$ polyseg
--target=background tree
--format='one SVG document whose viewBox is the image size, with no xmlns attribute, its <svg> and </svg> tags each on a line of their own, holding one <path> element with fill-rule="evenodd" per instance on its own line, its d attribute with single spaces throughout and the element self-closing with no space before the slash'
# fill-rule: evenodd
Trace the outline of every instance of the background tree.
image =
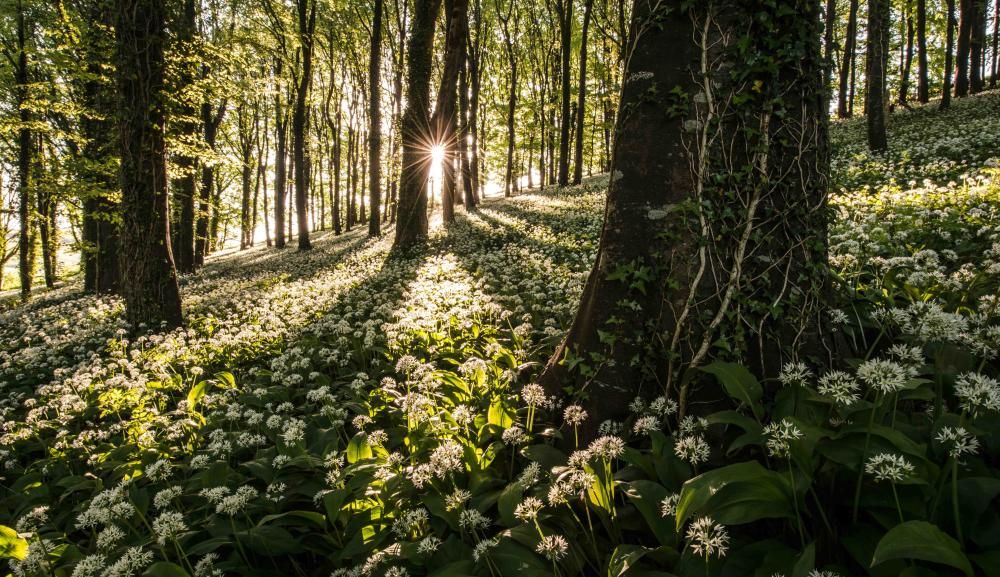
<svg viewBox="0 0 1000 577">
<path fill-rule="evenodd" d="M 867 82 L 865 108 L 867 119 L 868 140 L 869 148 L 874 151 L 883 151 L 887 149 L 887 101 L 886 97 L 887 87 L 886 79 L 889 45 L 890 28 L 889 13 L 889 0 L 869 0 L 866 63 L 866 76 Z"/>
</svg>

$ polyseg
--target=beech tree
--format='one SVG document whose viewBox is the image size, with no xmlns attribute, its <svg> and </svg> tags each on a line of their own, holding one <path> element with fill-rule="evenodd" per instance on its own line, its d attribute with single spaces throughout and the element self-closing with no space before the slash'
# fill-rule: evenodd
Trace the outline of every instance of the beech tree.
<svg viewBox="0 0 1000 577">
<path fill-rule="evenodd" d="M 888 59 L 890 28 L 889 15 L 890 17 L 889 0 L 869 0 L 866 63 L 866 72 L 867 86 L 865 104 L 865 112 L 867 116 L 868 144 L 872 151 L 883 151 L 887 149 L 887 98 L 886 70 Z"/>
<path fill-rule="evenodd" d="M 163 0 L 116 0 L 117 25 L 116 30 L 118 60 L 119 124 L 121 155 L 120 179 L 123 211 L 122 240 L 123 253 L 122 270 L 123 295 L 126 303 L 126 317 L 134 328 L 163 324 L 171 328 L 182 323 L 181 301 L 170 241 L 165 140 L 164 81 L 164 26 L 165 12 Z"/>
<path fill-rule="evenodd" d="M 622 415 L 633 396 L 668 393 L 679 401 L 681 416 L 694 410 L 692 403 L 716 399 L 698 371 L 717 358 L 745 363 L 756 374 L 773 378 L 785 361 L 804 359 L 826 362 L 820 344 L 820 311 L 826 279 L 827 97 L 823 87 L 822 28 L 819 2 L 803 0 L 779 4 L 716 0 L 682 5 L 636 0 L 630 33 L 635 42 L 627 60 L 620 115 L 617 122 L 610 187 L 600 247 L 576 317 L 567 335 L 539 379 L 550 392 L 565 390 L 588 399 L 592 423 Z"/>
</svg>

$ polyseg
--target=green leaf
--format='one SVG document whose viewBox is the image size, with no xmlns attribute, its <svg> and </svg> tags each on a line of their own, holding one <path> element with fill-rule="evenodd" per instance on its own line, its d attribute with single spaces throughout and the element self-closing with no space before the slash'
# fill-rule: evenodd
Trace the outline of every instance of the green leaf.
<svg viewBox="0 0 1000 577">
<path fill-rule="evenodd" d="M 717 361 L 701 368 L 701 371 L 714 375 L 726 391 L 732 398 L 748 405 L 759 422 L 763 412 L 758 403 L 763 395 L 763 388 L 753 374 L 740 364 Z"/>
<path fill-rule="evenodd" d="M 653 533 L 661 544 L 666 545 L 673 544 L 675 534 L 673 524 L 670 519 L 662 516 L 661 509 L 661 503 L 669 492 L 661 485 L 655 482 L 643 480 L 636 480 L 627 484 L 626 495 L 642 516 Z"/>
<path fill-rule="evenodd" d="M 26 558 L 28 550 L 28 542 L 24 539 L 20 538 L 17 532 L 13 529 L 6 526 L 0 525 L 0 559 L 10 559 L 23 560 Z"/>
<path fill-rule="evenodd" d="M 676 516 L 676 531 L 680 531 L 687 519 L 694 514 L 712 515 L 718 522 L 728 525 L 743 524 L 765 518 L 794 517 L 793 498 L 791 488 L 785 476 L 765 468 L 756 461 L 748 461 L 709 471 L 686 482 L 682 488 Z"/>
<path fill-rule="evenodd" d="M 523 486 L 516 482 L 510 484 L 502 491 L 497 504 L 501 520 L 505 526 L 512 527 L 518 524 L 518 522 L 514 515 L 515 510 L 518 504 L 522 501 L 523 495 Z"/>
<path fill-rule="evenodd" d="M 608 564 L 607 577 L 620 577 L 628 573 L 649 550 L 647 548 L 637 545 L 620 545 L 613 551 Z"/>
<path fill-rule="evenodd" d="M 347 461 L 352 464 L 364 459 L 369 459 L 373 457 L 371 446 L 367 439 L 367 435 L 360 433 L 351 438 L 347 448 Z"/>
<path fill-rule="evenodd" d="M 160 561 L 151 566 L 143 573 L 143 577 L 190 577 L 189 573 L 180 566 L 173 563 Z"/>
<path fill-rule="evenodd" d="M 962 551 L 958 542 L 931 523 L 913 520 L 897 525 L 882 537 L 877 546 L 871 563 L 871 567 L 887 561 L 898 559 L 913 559 L 943 564 L 959 569 L 969 576 L 973 577 L 973 570 L 968 559 Z"/>
<path fill-rule="evenodd" d="M 538 463 L 545 470 L 550 470 L 554 467 L 565 465 L 569 458 L 560 450 L 550 445 L 540 444 L 525 446 L 521 451 L 522 455 L 530 460 Z"/>
<path fill-rule="evenodd" d="M 805 550 L 796 563 L 792 571 L 792 577 L 808 577 L 809 573 L 815 569 L 815 543 L 810 543 Z"/>
<path fill-rule="evenodd" d="M 326 528 L 326 519 L 323 514 L 311 511 L 294 510 L 282 513 L 269 515 L 264 517 L 258 522 L 257 526 L 261 526 L 273 521 L 282 520 L 283 522 L 277 524 L 290 525 L 302 525 L 295 520 L 300 519 L 320 529 Z"/>
</svg>

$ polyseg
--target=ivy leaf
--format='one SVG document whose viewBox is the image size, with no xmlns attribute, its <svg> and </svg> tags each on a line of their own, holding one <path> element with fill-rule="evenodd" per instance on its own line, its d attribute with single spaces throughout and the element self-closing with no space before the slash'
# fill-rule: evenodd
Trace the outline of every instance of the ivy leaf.
<svg viewBox="0 0 1000 577">
<path fill-rule="evenodd" d="M 974 574 L 970 562 L 962 551 L 958 542 L 931 523 L 914 520 L 897 525 L 882 537 L 877 546 L 871 563 L 872 567 L 889 560 L 902 559 L 913 559 L 943 564 L 959 569 L 970 577 Z"/>
</svg>

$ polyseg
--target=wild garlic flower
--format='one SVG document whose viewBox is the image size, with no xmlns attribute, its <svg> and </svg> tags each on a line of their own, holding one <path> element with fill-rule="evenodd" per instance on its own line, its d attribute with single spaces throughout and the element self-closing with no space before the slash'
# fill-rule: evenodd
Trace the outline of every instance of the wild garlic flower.
<svg viewBox="0 0 1000 577">
<path fill-rule="evenodd" d="M 524 522 L 527 522 L 536 520 L 538 514 L 545 504 L 539 499 L 535 497 L 529 496 L 524 499 L 515 509 L 514 515 L 518 519 Z"/>
<path fill-rule="evenodd" d="M 653 431 L 659 430 L 660 426 L 660 422 L 658 417 L 650 415 L 647 415 L 636 420 L 633 427 L 633 431 L 636 435 L 643 436 L 648 436 Z"/>
<path fill-rule="evenodd" d="M 154 561 L 152 552 L 144 550 L 140 547 L 130 547 L 116 562 L 109 566 L 102 577 L 134 577 Z"/>
<path fill-rule="evenodd" d="M 677 402 L 664 396 L 659 396 L 652 400 L 647 410 L 662 418 L 676 414 L 678 410 L 678 406 Z"/>
<path fill-rule="evenodd" d="M 20 533 L 32 533 L 37 532 L 39 528 L 48 522 L 48 516 L 49 506 L 38 506 L 19 518 L 14 528 Z"/>
<path fill-rule="evenodd" d="M 569 545 L 566 539 L 560 535 L 548 535 L 541 540 L 535 550 L 548 560 L 554 562 L 563 559 L 567 554 Z"/>
<path fill-rule="evenodd" d="M 433 554 L 441 545 L 441 540 L 435 536 L 431 535 L 422 539 L 418 544 L 418 549 L 417 547 L 418 554 L 427 555 Z"/>
<path fill-rule="evenodd" d="M 536 462 L 531 462 L 521 473 L 516 481 L 518 485 L 526 489 L 533 486 L 539 482 L 541 475 L 541 466 Z"/>
<path fill-rule="evenodd" d="M 223 577 L 223 573 L 222 570 L 215 568 L 214 564 L 219 558 L 217 554 L 213 553 L 208 553 L 198 561 L 194 568 L 195 573 L 193 577 Z"/>
<path fill-rule="evenodd" d="M 545 391 L 541 385 L 532 383 L 524 386 L 521 392 L 521 397 L 525 404 L 531 407 L 535 407 L 543 405 L 546 401 Z"/>
<path fill-rule="evenodd" d="M 694 465 L 707 461 L 710 456 L 710 447 L 701 435 L 690 435 L 682 437 L 675 442 L 674 451 L 677 457 Z"/>
<path fill-rule="evenodd" d="M 234 494 L 225 497 L 216 505 L 216 512 L 222 514 L 233 516 L 246 509 L 250 502 L 258 496 L 257 490 L 252 487 L 244 485 L 238 488 Z"/>
<path fill-rule="evenodd" d="M 726 528 L 722 525 L 717 523 L 710 517 L 704 516 L 691 523 L 687 531 L 686 538 L 691 548 L 696 555 L 704 557 L 706 560 L 712 556 L 724 557 L 728 549 L 729 537 Z"/>
<path fill-rule="evenodd" d="M 475 509 L 466 509 L 459 515 L 459 524 L 461 528 L 471 531 L 475 531 L 485 529 L 491 524 L 491 520 Z"/>
<path fill-rule="evenodd" d="M 935 437 L 938 442 L 948 446 L 949 454 L 953 459 L 958 459 L 965 455 L 973 455 L 978 452 L 979 442 L 977 438 L 970 433 L 963 427 L 943 427 Z"/>
<path fill-rule="evenodd" d="M 791 421 L 787 419 L 783 419 L 779 422 L 772 422 L 764 427 L 763 433 L 767 440 L 766 444 L 769 456 L 780 458 L 785 458 L 789 457 L 790 447 L 790 442 L 800 439 L 803 435 L 800 429 Z"/>
<path fill-rule="evenodd" d="M 105 555 L 99 554 L 91 554 L 81 559 L 76 565 L 70 577 L 98 577 L 105 570 L 106 560 Z"/>
<path fill-rule="evenodd" d="M 680 493 L 674 493 L 667 496 L 661 501 L 661 517 L 672 517 L 676 515 L 676 510 L 680 497 Z"/>
<path fill-rule="evenodd" d="M 911 375 L 907 369 L 898 363 L 892 361 L 880 359 L 874 359 L 863 362 L 857 369 L 858 377 L 871 388 L 884 395 L 893 394 L 903 389 Z"/>
<path fill-rule="evenodd" d="M 903 456 L 886 453 L 879 453 L 869 458 L 865 465 L 865 472 L 874 476 L 876 481 L 900 482 L 914 473 L 914 466 L 906 460 Z"/>
<path fill-rule="evenodd" d="M 399 539 L 407 539 L 419 532 L 423 524 L 427 522 L 429 518 L 427 510 L 421 507 L 405 512 L 394 520 L 392 530 Z"/>
<path fill-rule="evenodd" d="M 588 415 L 587 411 L 583 409 L 582 406 L 574 404 L 566 407 L 564 411 L 564 420 L 567 425 L 575 427 L 583 423 L 586 419 Z"/>
<path fill-rule="evenodd" d="M 167 459 L 160 459 L 149 465 L 145 470 L 145 475 L 152 481 L 157 482 L 165 480 L 169 477 L 172 471 L 172 465 Z"/>
<path fill-rule="evenodd" d="M 624 452 L 625 448 L 625 443 L 623 439 L 617 436 L 607 435 L 592 441 L 587 450 L 592 457 L 602 459 L 608 461 L 619 458 Z"/>
<path fill-rule="evenodd" d="M 182 514 L 178 512 L 170 511 L 160 514 L 153 522 L 153 530 L 157 538 L 157 542 L 162 546 L 168 542 L 176 539 L 176 537 L 188 529 Z"/>
<path fill-rule="evenodd" d="M 430 459 L 430 466 L 434 469 L 435 475 L 439 478 L 445 478 L 447 474 L 454 471 L 459 472 L 464 471 L 464 465 L 463 461 L 464 451 L 461 445 L 453 440 L 448 440 L 433 450 Z"/>
<path fill-rule="evenodd" d="M 978 417 L 980 412 L 1000 411 L 1000 382 L 987 376 L 977 373 L 965 373 L 956 378 L 955 394 L 960 400 L 960 408 L 974 417 Z"/>
<path fill-rule="evenodd" d="M 805 386 L 812 375 L 811 371 L 804 363 L 798 362 L 791 362 L 785 364 L 779 374 L 779 382 L 784 386 L 789 387 L 793 386 L 798 387 Z"/>
<path fill-rule="evenodd" d="M 457 424 L 461 426 L 467 426 L 471 425 L 475 417 L 475 411 L 467 405 L 457 405 L 452 412 L 452 417 Z"/>
<path fill-rule="evenodd" d="M 709 424 L 705 418 L 701 417 L 694 417 L 688 414 L 679 424 L 679 431 L 682 436 L 694 435 L 708 428 Z"/>
<path fill-rule="evenodd" d="M 97 546 L 99 551 L 104 552 L 108 552 L 112 549 L 126 537 L 125 533 L 119 526 L 111 525 L 100 531 L 97 536 Z"/>
<path fill-rule="evenodd" d="M 817 391 L 822 395 L 831 398 L 838 404 L 847 407 L 858 401 L 860 398 L 859 394 L 860 386 L 853 376 L 842 371 L 834 371 L 828 372 L 821 376 L 818 382 Z"/>
<path fill-rule="evenodd" d="M 476 544 L 473 550 L 473 558 L 474 562 L 478 562 L 486 557 L 492 549 L 496 547 L 499 543 L 497 538 L 482 539 Z"/>
<path fill-rule="evenodd" d="M 502 432 L 502 439 L 505 444 L 509 446 L 514 446 L 523 444 L 530 440 L 524 429 L 517 425 L 513 425 Z"/>
<path fill-rule="evenodd" d="M 456 490 L 445 498 L 446 510 L 449 511 L 459 510 L 464 508 L 466 503 L 471 497 L 471 492 L 461 489 L 454 489 Z"/>
</svg>

